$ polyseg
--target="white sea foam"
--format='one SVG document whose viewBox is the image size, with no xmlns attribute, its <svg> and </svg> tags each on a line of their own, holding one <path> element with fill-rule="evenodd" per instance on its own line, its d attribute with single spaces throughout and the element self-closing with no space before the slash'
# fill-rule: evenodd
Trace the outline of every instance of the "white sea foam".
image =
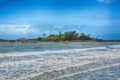
<svg viewBox="0 0 120 80">
<path fill-rule="evenodd" d="M 21 65 L 26 64 L 30 64 L 44 62 L 48 61 L 46 62 L 59 61 L 57 60 L 62 61 L 60 60 L 65 61 L 65 60 L 68 61 L 71 59 L 74 61 L 75 59 L 75 61 L 78 60 L 88 60 L 97 59 L 95 60 L 100 59 L 109 59 L 110 58 L 111 59 L 116 58 L 120 58 L 119 52 L 115 54 L 114 53 L 110 53 L 110 51 L 108 55 L 108 53 L 103 53 L 105 54 L 98 53 L 96 54 L 92 53 L 88 55 L 82 56 L 76 57 L 78 56 L 73 57 L 75 56 L 69 57 L 63 57 L 65 56 L 59 57 L 55 57 L 57 56 L 50 58 L 44 58 L 38 59 L 24 60 L 17 61 L 3 62 L 0 63 L 0 67 L 8 66 L 12 66 L 17 65 L 15 66 L 19 65 L 23 64 Z"/>
<path fill-rule="evenodd" d="M 120 57 L 120 56 L 116 55 L 115 57 L 112 53 L 112 55 L 104 54 L 106 55 L 101 54 L 103 55 L 97 55 L 99 57 L 96 57 L 96 58 L 95 62 L 94 60 L 91 61 L 87 60 L 86 62 L 86 60 L 82 62 L 79 60 L 78 60 L 77 64 L 75 63 L 76 64 L 69 63 L 69 64 L 65 61 L 67 60 L 62 60 L 66 62 L 63 63 L 68 64 L 68 66 L 65 65 L 65 66 L 61 68 L 60 66 L 55 66 L 54 66 L 52 70 L 48 70 L 47 73 L 49 73 L 53 71 L 58 71 L 63 69 L 64 70 L 70 67 L 75 67 L 85 65 L 92 63 L 96 63 L 101 62 L 105 60 L 119 59 Z M 38 76 L 44 73 L 43 71 L 43 73 L 31 74 L 33 75 L 26 76 L 26 79 L 28 77 L 29 80 L 29 77 L 33 77 Z M 89 57 L 92 57 L 94 59 L 95 58 L 96 54 L 94 57 L 90 56 L 87 56 L 86 59 Z M 105 58 L 106 59 L 101 59 L 101 58 Z M 75 60 L 73 61 L 77 61 L 76 60 L 74 57 Z M 57 63 L 60 65 L 59 62 Z M 23 80 L 25 77 L 24 78 L 22 76 Z M 98 60 L 96 59 L 98 58 Z M 63 65 L 62 63 L 61 65 Z M 69 59 L 68 60 L 69 62 Z"/>
<path fill-rule="evenodd" d="M 112 46 L 107 46 L 107 48 L 120 48 L 120 45 L 110 45 Z"/>
<path fill-rule="evenodd" d="M 99 70 L 112 67 L 116 66 L 120 66 L 120 63 L 115 63 L 117 64 L 112 64 L 104 66 L 94 68 L 82 71 L 70 74 L 58 77 L 52 80 L 60 80 L 61 79 L 70 77 L 80 74 L 91 72 L 98 70 Z"/>
<path fill-rule="evenodd" d="M 98 47 L 96 48 L 78 49 L 63 50 L 49 51 L 34 52 L 16 53 L 4 54 L 0 54 L 0 58 L 8 57 L 13 58 L 25 56 L 40 56 L 42 54 L 52 54 L 53 56 L 42 58 L 35 59 L 23 60 L 12 61 L 4 62 L 1 61 L 0 64 L 0 68 L 1 72 L 3 70 L 5 71 L 1 74 L 0 72 L 1 78 L 1 80 L 18 80 L 27 79 L 29 80 L 29 78 L 39 76 L 45 73 L 45 72 L 50 73 L 55 71 L 66 70 L 69 68 L 74 67 L 74 68 L 77 67 L 84 65 L 86 65 L 94 63 L 96 64 L 99 63 L 106 61 L 104 62 L 111 62 L 112 60 L 116 60 L 116 62 L 114 62 L 111 64 L 107 64 L 103 63 L 106 65 L 99 66 L 92 69 L 93 68 L 87 69 L 89 70 L 85 70 L 82 72 L 77 72 L 63 75 L 59 76 L 58 75 L 55 79 L 60 79 L 66 77 L 73 76 L 77 74 L 86 73 L 92 71 L 98 70 L 115 66 L 119 66 L 120 65 L 119 60 L 120 62 L 120 51 L 119 47 L 110 49 L 110 50 L 105 47 Z M 14 79 L 13 77 L 16 73 L 18 70 L 18 73 L 16 74 L 20 75 Z M 22 75 L 19 71 L 19 68 L 21 68 L 20 71 L 23 71 Z M 31 68 L 33 71 L 33 73 L 28 72 L 31 71 L 29 68 Z M 63 54 L 59 56 L 53 54 Z M 68 56 L 64 56 L 64 54 L 66 54 L 70 55 Z M 26 73 L 25 74 L 23 73 L 27 71 L 26 70 L 30 70 Z M 84 55 L 78 55 L 80 54 L 86 54 Z M 54 76 L 52 77 L 54 78 Z M 72 54 L 69 54 L 70 53 Z M 31 67 L 28 67 L 29 66 Z M 5 74 L 7 75 L 4 75 Z"/>
<path fill-rule="evenodd" d="M 91 64 L 94 63 L 94 64 L 100 62 L 105 61 L 103 60 L 98 60 L 94 61 L 89 61 L 91 62 L 87 61 L 89 62 L 80 63 L 72 65 L 67 66 L 69 67 L 64 67 L 56 69 L 54 69 L 47 71 L 48 74 L 53 72 L 57 72 L 58 70 L 58 72 L 62 70 L 65 71 L 69 68 L 73 68 L 78 67 L 85 65 Z M 30 78 L 36 79 L 34 78 L 36 77 L 40 76 L 39 77 L 45 73 L 47 72 L 42 72 L 44 73 L 31 74 L 33 75 L 26 76 L 26 79 L 25 77 L 23 78 L 22 76 L 23 79 L 28 80 L 30 79 L 31 80 Z M 107 66 L 105 66 L 94 68 L 96 70 L 97 70 L 110 67 L 115 66 L 116 66 L 120 65 L 120 63 L 116 63 L 118 64 L 111 64 Z M 64 77 L 68 77 L 72 75 L 78 74 L 80 72 L 78 72 L 76 73 L 75 73 L 67 75 L 62 76 L 55 78 L 55 79 L 59 79 Z M 92 71 L 91 69 L 89 70 L 85 71 L 87 70 L 81 72 L 82 73 L 83 73 L 87 72 Z M 94 71 L 95 70 L 93 70 L 93 71 Z M 40 78 L 40 80 L 41 80 L 41 79 Z M 53 80 L 54 80 L 54 79 L 53 79 Z"/>
<path fill-rule="evenodd" d="M 91 48 L 77 49 L 63 50 L 52 50 L 54 51 L 47 50 L 39 52 L 24 52 L 10 53 L 4 53 L 2 54 L 1 52 L 0 57 L 15 57 L 28 56 L 35 56 L 43 54 L 47 54 L 56 53 L 56 54 L 65 53 L 78 52 L 84 51 L 95 50 L 108 49 L 105 47 L 94 47 L 96 48 Z"/>
</svg>

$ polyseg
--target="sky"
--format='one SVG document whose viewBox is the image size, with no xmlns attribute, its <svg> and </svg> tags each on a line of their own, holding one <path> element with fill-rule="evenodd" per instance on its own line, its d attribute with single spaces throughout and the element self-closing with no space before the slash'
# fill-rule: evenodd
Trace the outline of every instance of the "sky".
<svg viewBox="0 0 120 80">
<path fill-rule="evenodd" d="M 61 30 L 63 34 L 65 31 L 69 31 L 74 30 L 80 33 L 92 34 L 92 37 L 99 38 L 103 39 L 120 40 L 120 0 L 0 0 L 0 39 L 16 39 L 21 37 L 30 38 L 35 38 L 44 34 L 48 34 L 46 35 L 53 34 L 58 34 Z"/>
</svg>

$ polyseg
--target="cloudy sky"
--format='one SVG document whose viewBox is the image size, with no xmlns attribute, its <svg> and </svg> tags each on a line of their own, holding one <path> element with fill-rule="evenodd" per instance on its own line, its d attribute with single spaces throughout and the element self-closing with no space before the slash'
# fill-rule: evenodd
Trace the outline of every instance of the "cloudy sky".
<svg viewBox="0 0 120 80">
<path fill-rule="evenodd" d="M 33 38 L 40 36 L 45 33 L 46 34 L 57 33 L 60 31 L 64 32 L 67 31 L 71 30 L 75 30 L 81 33 L 83 33 L 82 32 L 91 34 L 93 37 L 105 39 L 120 39 L 120 0 L 0 0 L 0 38 L 3 39 L 16 39 L 20 37 Z"/>
</svg>

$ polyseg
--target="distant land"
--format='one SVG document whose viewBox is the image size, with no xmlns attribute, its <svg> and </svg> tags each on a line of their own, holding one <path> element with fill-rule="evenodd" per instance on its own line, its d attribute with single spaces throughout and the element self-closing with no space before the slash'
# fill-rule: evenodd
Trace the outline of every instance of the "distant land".
<svg viewBox="0 0 120 80">
<path fill-rule="evenodd" d="M 66 31 L 65 33 L 64 31 L 64 35 L 63 33 L 62 35 L 60 31 L 59 34 L 51 34 L 47 36 L 46 35 L 48 34 L 43 34 L 43 36 L 41 37 L 30 39 L 25 38 L 21 38 L 14 40 L 12 40 L 0 39 L 0 42 L 20 42 L 24 43 L 28 42 L 32 43 L 41 42 L 54 42 L 52 41 L 57 42 L 120 42 L 120 40 L 107 40 L 99 39 L 91 37 L 91 35 L 90 34 L 80 33 L 79 33 L 75 31 Z"/>
</svg>

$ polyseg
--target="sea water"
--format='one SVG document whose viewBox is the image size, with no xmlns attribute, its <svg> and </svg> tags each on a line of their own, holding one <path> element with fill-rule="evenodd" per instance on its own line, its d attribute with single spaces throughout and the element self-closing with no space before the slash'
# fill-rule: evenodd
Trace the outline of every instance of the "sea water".
<svg viewBox="0 0 120 80">
<path fill-rule="evenodd" d="M 61 42 L 49 42 L 29 43 L 17 43 L 19 42 L 12 43 L 6 42 L 2 43 L 1 41 L 0 46 L 0 80 L 120 80 L 120 42 L 71 42 L 67 43 Z"/>
</svg>

